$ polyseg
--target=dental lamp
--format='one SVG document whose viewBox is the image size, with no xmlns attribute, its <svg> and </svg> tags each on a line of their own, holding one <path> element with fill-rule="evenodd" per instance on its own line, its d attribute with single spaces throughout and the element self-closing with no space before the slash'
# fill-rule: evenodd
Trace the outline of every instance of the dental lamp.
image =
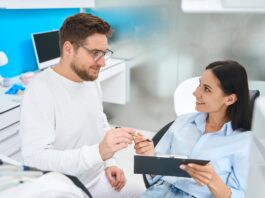
<svg viewBox="0 0 265 198">
<path fill-rule="evenodd" d="M 8 59 L 6 54 L 2 51 L 0 51 L 0 67 L 6 65 L 8 63 Z M 3 84 L 3 78 L 0 74 L 0 85 Z"/>
</svg>

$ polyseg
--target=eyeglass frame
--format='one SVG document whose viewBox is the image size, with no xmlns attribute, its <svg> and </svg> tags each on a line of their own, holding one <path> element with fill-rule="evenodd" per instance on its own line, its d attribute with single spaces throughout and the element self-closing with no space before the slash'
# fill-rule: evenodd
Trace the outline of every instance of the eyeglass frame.
<svg viewBox="0 0 265 198">
<path fill-rule="evenodd" d="M 90 54 L 94 61 L 96 62 L 102 58 L 103 57 L 105 61 L 109 59 L 112 55 L 114 52 L 109 49 L 105 49 L 107 50 L 105 51 L 94 49 L 90 49 L 79 43 L 75 43 L 77 44 L 77 46 L 81 47 Z M 100 55 L 96 55 L 92 53 L 96 53 L 94 52 L 100 53 L 99 52 L 103 54 Z M 109 52 L 109 56 L 108 57 L 104 57 L 108 54 Z"/>
</svg>

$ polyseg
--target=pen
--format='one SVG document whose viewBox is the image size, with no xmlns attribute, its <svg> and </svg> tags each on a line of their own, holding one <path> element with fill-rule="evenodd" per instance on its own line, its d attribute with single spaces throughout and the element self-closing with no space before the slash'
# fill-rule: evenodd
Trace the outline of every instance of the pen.
<svg viewBox="0 0 265 198">
<path fill-rule="evenodd" d="M 134 139 L 139 135 L 141 134 L 139 132 L 135 132 L 135 134 L 133 136 Z M 145 140 L 149 142 L 152 142 L 152 140 L 148 138 L 145 137 Z M 119 126 L 115 126 L 115 129 L 120 128 L 122 127 Z"/>
<path fill-rule="evenodd" d="M 137 137 L 137 136 L 141 136 L 141 133 L 137 132 L 134 134 L 134 139 L 138 138 Z M 144 140 L 150 142 L 152 142 L 152 140 L 146 137 L 144 137 Z"/>
</svg>

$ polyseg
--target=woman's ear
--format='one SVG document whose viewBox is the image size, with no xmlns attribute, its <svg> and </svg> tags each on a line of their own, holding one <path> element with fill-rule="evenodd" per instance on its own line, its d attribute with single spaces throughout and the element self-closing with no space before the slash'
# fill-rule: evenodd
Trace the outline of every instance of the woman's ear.
<svg viewBox="0 0 265 198">
<path fill-rule="evenodd" d="M 237 97 L 236 94 L 231 94 L 227 96 L 226 97 L 226 105 L 229 106 L 233 104 L 237 101 Z"/>
</svg>

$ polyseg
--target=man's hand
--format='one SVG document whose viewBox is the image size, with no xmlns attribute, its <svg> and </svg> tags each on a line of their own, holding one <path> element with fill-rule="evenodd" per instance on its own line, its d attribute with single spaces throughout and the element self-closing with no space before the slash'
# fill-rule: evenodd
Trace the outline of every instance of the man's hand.
<svg viewBox="0 0 265 198">
<path fill-rule="evenodd" d="M 104 161 L 111 158 L 116 152 L 127 147 L 129 143 L 130 144 L 131 144 L 133 140 L 133 135 L 135 132 L 135 130 L 130 128 L 118 128 L 114 129 L 111 129 L 107 131 L 103 139 L 100 143 L 99 146 L 99 150 L 101 157 Z"/>
<path fill-rule="evenodd" d="M 154 147 L 154 146 L 153 142 L 142 135 L 143 134 L 137 133 L 138 134 L 134 136 L 134 140 L 135 144 L 134 149 L 135 147 L 135 152 L 138 154 L 147 155 L 151 156 L 155 154 Z"/>
<path fill-rule="evenodd" d="M 122 170 L 119 168 L 115 166 L 110 166 L 112 167 L 107 167 L 105 170 L 106 175 L 109 182 L 114 189 L 119 192 L 124 186 L 126 182 L 126 180 L 123 170 Z"/>
</svg>

